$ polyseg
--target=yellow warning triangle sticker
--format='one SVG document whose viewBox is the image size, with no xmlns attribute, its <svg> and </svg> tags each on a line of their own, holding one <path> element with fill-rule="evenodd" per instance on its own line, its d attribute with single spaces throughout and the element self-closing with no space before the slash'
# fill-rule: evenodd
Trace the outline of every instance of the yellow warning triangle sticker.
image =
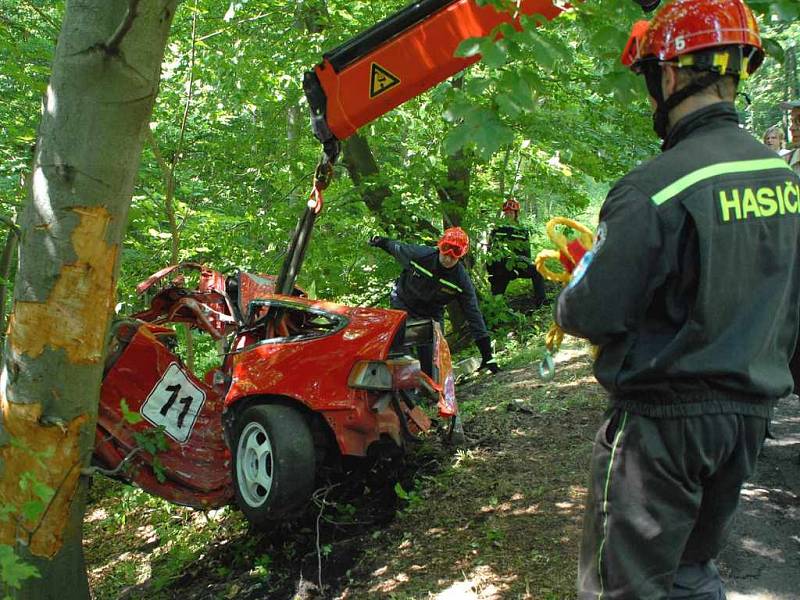
<svg viewBox="0 0 800 600">
<path fill-rule="evenodd" d="M 374 98 L 402 83 L 399 78 L 387 70 L 376 63 L 372 63 L 370 83 L 370 98 Z"/>
</svg>

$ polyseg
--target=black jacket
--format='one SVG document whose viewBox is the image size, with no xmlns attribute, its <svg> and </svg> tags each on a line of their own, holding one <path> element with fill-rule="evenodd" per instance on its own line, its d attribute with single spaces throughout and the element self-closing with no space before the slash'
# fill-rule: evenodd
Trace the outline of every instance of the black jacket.
<svg viewBox="0 0 800 600">
<path fill-rule="evenodd" d="M 584 337 L 601 347 L 594 369 L 598 381 L 609 391 L 614 405 L 649 416 L 682 416 L 724 412 L 768 416 L 770 401 L 789 393 L 793 387 L 788 363 L 796 342 L 800 301 L 800 263 L 797 256 L 800 237 L 800 179 L 774 153 L 739 127 L 733 104 L 721 103 L 694 112 L 678 123 L 665 143 L 666 152 L 632 171 L 614 186 L 601 209 L 597 241 L 573 275 L 573 281 L 561 295 L 556 310 L 557 322 L 569 333 Z"/>
<path fill-rule="evenodd" d="M 391 303 L 393 307 L 404 310 L 414 317 L 431 318 L 441 322 L 447 304 L 454 300 L 458 301 L 468 322 L 472 336 L 475 341 L 489 336 L 479 306 L 474 287 L 466 270 L 461 261 L 450 269 L 444 268 L 439 262 L 437 248 L 403 243 L 391 240 L 384 240 L 380 247 L 396 258 L 403 268 L 401 275 L 396 281 L 391 296 Z"/>
<path fill-rule="evenodd" d="M 486 265 L 489 271 L 497 270 L 502 271 L 528 271 L 532 265 L 529 233 L 527 229 L 519 225 L 501 225 L 491 232 L 489 246 L 490 258 Z"/>
</svg>

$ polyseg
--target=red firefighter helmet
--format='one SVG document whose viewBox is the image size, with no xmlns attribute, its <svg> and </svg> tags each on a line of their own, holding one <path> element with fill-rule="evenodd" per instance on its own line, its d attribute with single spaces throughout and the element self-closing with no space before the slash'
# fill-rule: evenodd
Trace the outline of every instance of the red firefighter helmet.
<svg viewBox="0 0 800 600">
<path fill-rule="evenodd" d="M 723 74 L 737 74 L 744 78 L 755 71 L 763 61 L 764 54 L 758 24 L 751 10 L 743 0 L 673 0 L 661 9 L 644 31 L 644 20 L 635 23 L 622 57 L 622 63 L 638 71 L 646 61 L 673 62 L 681 66 L 717 71 Z M 740 45 L 744 50 L 741 61 L 730 61 L 725 54 L 714 54 L 713 49 Z M 706 54 L 710 57 L 705 61 L 695 61 L 691 56 Z"/>
<path fill-rule="evenodd" d="M 629 38 L 621 57 L 622 64 L 629 67 L 638 62 L 641 58 L 641 50 L 646 35 L 650 25 L 650 21 L 646 20 L 639 20 L 633 24 Z"/>
<path fill-rule="evenodd" d="M 446 230 L 438 242 L 437 247 L 442 253 L 459 259 L 466 255 L 469 249 L 469 238 L 466 232 L 459 227 L 451 227 Z"/>
<path fill-rule="evenodd" d="M 520 204 L 515 198 L 509 198 L 504 201 L 502 208 L 502 213 L 514 213 L 515 217 L 516 217 L 520 210 Z"/>
</svg>

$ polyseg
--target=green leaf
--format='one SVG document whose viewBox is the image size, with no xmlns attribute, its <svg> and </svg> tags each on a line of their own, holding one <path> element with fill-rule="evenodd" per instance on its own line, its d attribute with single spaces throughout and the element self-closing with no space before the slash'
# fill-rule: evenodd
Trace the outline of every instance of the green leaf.
<svg viewBox="0 0 800 600">
<path fill-rule="evenodd" d="M 548 41 L 539 33 L 532 29 L 527 29 L 522 33 L 522 38 L 532 50 L 533 54 L 533 60 L 546 71 L 552 71 L 558 59 L 558 53 L 553 45 Z"/>
<path fill-rule="evenodd" d="M 772 38 L 762 36 L 762 43 L 766 54 L 770 56 L 780 63 L 784 63 L 785 59 L 785 51 L 778 41 Z"/>
<path fill-rule="evenodd" d="M 125 398 L 120 400 L 120 406 L 123 418 L 127 423 L 134 425 L 139 423 L 143 421 L 143 417 L 137 412 L 131 411 L 129 407 Z"/>
<path fill-rule="evenodd" d="M 11 589 L 21 589 L 21 583 L 28 579 L 41 577 L 38 571 L 34 566 L 20 560 L 11 546 L 2 544 L 0 547 L 0 580 Z"/>
<path fill-rule="evenodd" d="M 475 106 L 468 98 L 463 95 L 458 95 L 448 107 L 443 114 L 446 121 L 453 123 L 466 118 L 477 109 Z"/>
<path fill-rule="evenodd" d="M 409 496 L 407 492 L 406 491 L 398 481 L 394 486 L 394 490 L 398 498 L 402 499 L 403 500 L 408 500 Z"/>
<path fill-rule="evenodd" d="M 506 94 L 498 94 L 495 98 L 499 108 L 502 110 L 504 114 L 513 119 L 517 118 L 522 112 L 520 107 L 510 95 Z"/>
<path fill-rule="evenodd" d="M 773 2 L 772 6 L 774 14 L 775 14 L 782 20 L 786 22 L 792 22 L 800 18 L 800 6 L 796 0 L 778 0 Z"/>
<path fill-rule="evenodd" d="M 456 57 L 469 58 L 481 53 L 481 44 L 484 38 L 480 37 L 474 37 L 472 38 L 467 38 L 461 42 L 454 53 Z"/>
<path fill-rule="evenodd" d="M 312 300 L 317 300 L 316 282 L 312 280 L 311 284 L 306 287 L 306 294 L 308 298 Z"/>
<path fill-rule="evenodd" d="M 516 73 L 509 73 L 506 82 L 506 86 L 510 89 L 511 97 L 515 103 L 522 111 L 527 112 L 534 110 L 535 105 L 533 92 L 527 80 Z"/>
<path fill-rule="evenodd" d="M 470 135 L 469 128 L 462 123 L 450 130 L 445 137 L 443 143 L 445 152 L 451 156 L 455 155 L 458 151 L 462 150 L 465 145 L 470 141 Z"/>
<path fill-rule="evenodd" d="M 489 38 L 484 38 L 480 45 L 482 57 L 482 63 L 488 67 L 497 68 L 501 67 L 506 63 L 507 59 L 508 49 L 507 51 L 508 44 L 506 40 L 500 40 L 495 42 Z"/>
<path fill-rule="evenodd" d="M 495 117 L 484 121 L 477 127 L 474 136 L 474 141 L 483 159 L 487 160 L 501 147 L 513 141 L 513 131 L 502 123 Z"/>
<path fill-rule="evenodd" d="M 45 503 L 49 503 L 53 497 L 55 493 L 53 489 L 45 484 L 38 481 L 34 481 L 32 485 L 32 489 L 33 493 Z"/>
<path fill-rule="evenodd" d="M 465 87 L 467 94 L 474 96 L 481 96 L 492 83 L 491 79 L 484 77 L 469 78 Z"/>
<path fill-rule="evenodd" d="M 20 511 L 24 518 L 30 521 L 36 521 L 43 513 L 46 507 L 45 503 L 39 500 L 31 500 L 24 503 L 21 508 Z"/>
<path fill-rule="evenodd" d="M 17 512 L 16 507 L 9 505 L 0 505 L 0 522 L 8 522 L 10 516 Z"/>
</svg>

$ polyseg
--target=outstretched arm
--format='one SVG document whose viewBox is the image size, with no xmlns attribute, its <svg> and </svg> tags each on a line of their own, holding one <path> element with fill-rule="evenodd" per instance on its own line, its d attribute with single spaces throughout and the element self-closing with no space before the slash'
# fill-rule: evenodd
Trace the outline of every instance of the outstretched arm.
<svg viewBox="0 0 800 600">
<path fill-rule="evenodd" d="M 485 324 L 474 287 L 468 275 L 464 270 L 465 275 L 461 281 L 463 289 L 462 293 L 458 295 L 458 300 L 467 320 L 474 341 L 481 354 L 482 362 L 479 369 L 488 368 L 492 373 L 496 373 L 500 370 L 493 356 L 490 336 Z"/>
<path fill-rule="evenodd" d="M 371 246 L 380 248 L 390 254 L 405 268 L 409 266 L 410 261 L 415 260 L 431 252 L 431 247 L 408 244 L 383 237 L 375 236 L 369 242 Z"/>
</svg>

